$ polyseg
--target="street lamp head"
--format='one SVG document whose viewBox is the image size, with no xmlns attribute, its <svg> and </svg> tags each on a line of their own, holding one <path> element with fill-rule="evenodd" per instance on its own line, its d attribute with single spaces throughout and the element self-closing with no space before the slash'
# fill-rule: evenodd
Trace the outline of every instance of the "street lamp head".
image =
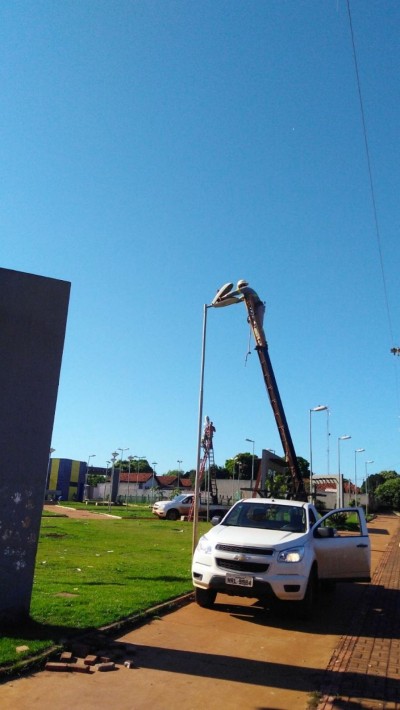
<svg viewBox="0 0 400 710">
<path fill-rule="evenodd" d="M 244 439 L 248 442 L 253 443 L 255 443 L 254 440 L 253 440 L 249 438 Z"/>
<path fill-rule="evenodd" d="M 231 296 L 228 294 L 232 291 L 233 283 L 226 283 L 218 290 L 216 294 L 211 303 L 211 307 L 224 307 L 235 303 L 239 303 L 240 299 L 235 296 Z"/>
<path fill-rule="evenodd" d="M 368 460 L 364 462 L 366 463 L 364 464 L 370 464 L 374 463 L 374 460 Z"/>
<path fill-rule="evenodd" d="M 355 453 L 360 453 L 365 451 L 365 448 L 359 448 L 355 450 Z"/>
<path fill-rule="evenodd" d="M 343 435 L 337 438 L 340 440 L 347 440 L 352 438 L 351 435 Z"/>
<path fill-rule="evenodd" d="M 316 412 L 328 410 L 328 406 L 326 405 L 319 405 L 309 410 L 315 412 Z"/>
</svg>

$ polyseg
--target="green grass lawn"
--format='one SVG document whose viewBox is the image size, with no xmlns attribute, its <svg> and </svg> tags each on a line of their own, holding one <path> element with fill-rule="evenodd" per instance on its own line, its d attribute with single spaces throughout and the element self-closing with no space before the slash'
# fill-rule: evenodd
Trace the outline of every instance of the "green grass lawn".
<svg viewBox="0 0 400 710">
<path fill-rule="evenodd" d="M 0 637 L 0 666 L 6 666 L 49 647 L 82 630 L 100 627 L 140 612 L 192 590 L 190 571 L 192 542 L 192 523 L 165 521 L 153 517 L 149 510 L 113 507 L 112 514 L 123 514 L 122 519 L 90 519 L 79 520 L 62 516 L 62 506 L 55 506 L 53 514 L 43 516 L 37 556 L 31 606 L 31 624 Z M 209 528 L 209 524 L 200 523 L 199 533 Z M 28 651 L 17 652 L 16 647 L 27 645 Z"/>
</svg>

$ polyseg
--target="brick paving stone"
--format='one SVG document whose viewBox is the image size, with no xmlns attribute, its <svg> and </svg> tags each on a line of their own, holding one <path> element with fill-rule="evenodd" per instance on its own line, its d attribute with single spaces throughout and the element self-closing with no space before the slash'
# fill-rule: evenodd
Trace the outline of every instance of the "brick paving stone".
<svg viewBox="0 0 400 710">
<path fill-rule="evenodd" d="M 398 528 L 374 573 L 371 584 L 365 587 L 358 614 L 353 616 L 348 636 L 342 637 L 331 658 L 322 680 L 321 691 L 322 696 L 317 710 L 357 710 L 400 710 L 400 557 L 399 553 L 400 539 L 400 520 Z"/>
</svg>

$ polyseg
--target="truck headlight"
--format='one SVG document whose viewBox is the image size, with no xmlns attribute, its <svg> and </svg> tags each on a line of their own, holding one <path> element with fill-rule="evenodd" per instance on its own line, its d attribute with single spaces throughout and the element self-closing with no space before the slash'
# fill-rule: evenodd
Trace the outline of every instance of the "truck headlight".
<svg viewBox="0 0 400 710">
<path fill-rule="evenodd" d="M 285 550 L 280 551 L 277 558 L 278 562 L 293 563 L 298 563 L 303 559 L 305 550 L 304 546 L 300 546 L 302 547 L 293 548 Z"/>
<path fill-rule="evenodd" d="M 197 547 L 197 551 L 200 552 L 204 554 L 211 554 L 212 550 L 212 546 L 206 536 L 202 536 L 199 540 Z"/>
</svg>

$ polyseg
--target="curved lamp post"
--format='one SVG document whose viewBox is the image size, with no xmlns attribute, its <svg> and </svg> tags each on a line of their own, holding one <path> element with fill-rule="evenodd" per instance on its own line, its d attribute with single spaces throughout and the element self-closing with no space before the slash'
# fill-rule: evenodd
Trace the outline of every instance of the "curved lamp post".
<svg viewBox="0 0 400 710">
<path fill-rule="evenodd" d="M 192 552 L 193 554 L 197 543 L 198 517 L 199 495 L 199 490 L 200 486 L 199 479 L 201 455 L 202 426 L 203 420 L 204 375 L 205 363 L 206 329 L 207 331 L 207 314 L 208 308 L 214 307 L 218 308 L 240 303 L 239 299 L 233 296 L 228 295 L 232 288 L 233 283 L 227 283 L 219 289 L 211 304 L 204 304 L 203 309 L 203 318 L 202 341 L 200 376 L 199 400 L 198 411 L 198 432 L 197 451 L 196 472 L 194 502 L 193 527 L 192 542 Z"/>
<path fill-rule="evenodd" d="M 329 406 L 323 405 L 319 405 L 309 410 L 309 436 L 310 458 L 310 493 L 311 503 L 313 500 L 313 492 L 312 488 L 313 482 L 313 474 L 312 451 L 312 415 L 314 412 L 327 411 Z"/>
<path fill-rule="evenodd" d="M 119 450 L 121 452 L 120 463 L 121 461 L 120 472 L 121 474 L 123 471 L 123 456 L 124 452 L 129 450 L 129 447 L 125 447 L 127 448 L 118 448 L 118 452 Z M 119 493 L 119 488 L 118 487 L 117 498 Z"/>
<path fill-rule="evenodd" d="M 113 483 L 114 479 L 115 463 L 117 459 L 118 455 L 118 451 L 114 451 L 111 456 L 112 469 L 111 469 L 110 490 L 109 505 L 109 509 L 111 508 L 112 500 Z"/>
<path fill-rule="evenodd" d="M 255 441 L 249 438 L 246 438 L 245 440 L 250 443 L 252 443 L 252 460 L 251 479 L 251 489 L 253 489 L 254 473 L 254 461 L 255 455 L 254 453 Z"/>
<path fill-rule="evenodd" d="M 139 467 L 140 461 L 142 461 L 146 460 L 146 456 L 140 456 L 134 455 L 132 458 L 136 460 L 137 464 L 136 477 L 136 496 L 138 495 L 139 485 Z M 137 498 L 136 501 L 137 503 Z"/>
<path fill-rule="evenodd" d="M 374 460 L 369 460 L 365 461 L 365 482 L 366 502 L 366 516 L 368 516 L 369 497 L 368 484 L 368 473 L 367 468 L 368 464 L 370 464 L 374 463 Z"/>
<path fill-rule="evenodd" d="M 355 450 L 355 503 L 357 507 L 357 492 L 358 494 L 357 487 L 357 454 L 365 451 L 365 448 L 359 448 Z"/>
<path fill-rule="evenodd" d="M 133 457 L 132 455 L 128 457 L 128 484 L 127 488 L 126 505 L 128 505 L 130 489 L 130 479 L 131 467 L 132 463 L 134 460 L 134 455 Z"/>
<path fill-rule="evenodd" d="M 340 451 L 340 441 L 347 440 L 351 439 L 351 435 L 347 435 L 338 436 L 338 476 L 339 494 L 338 507 L 343 507 L 344 503 L 343 496 L 344 498 L 343 491 L 343 484 L 341 474 Z"/>
</svg>

